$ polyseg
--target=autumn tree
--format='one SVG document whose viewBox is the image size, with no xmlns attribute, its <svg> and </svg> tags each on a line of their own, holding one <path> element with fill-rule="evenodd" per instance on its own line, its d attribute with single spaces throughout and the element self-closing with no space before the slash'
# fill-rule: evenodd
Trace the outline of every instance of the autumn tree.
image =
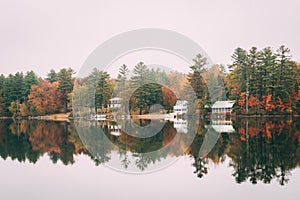
<svg viewBox="0 0 300 200">
<path fill-rule="evenodd" d="M 31 88 L 30 93 L 28 96 L 28 101 L 30 104 L 30 109 L 29 107 L 30 113 L 31 111 L 33 115 L 40 115 L 51 114 L 57 112 L 62 106 L 61 98 L 62 94 L 58 91 L 59 85 L 59 83 L 57 82 L 50 83 L 49 81 L 45 80 L 44 80 L 40 78 L 39 80 L 39 84 L 37 85 L 33 85 Z"/>
<path fill-rule="evenodd" d="M 163 103 L 164 107 L 168 110 L 168 112 L 172 109 L 176 102 L 177 98 L 173 91 L 169 88 L 165 86 L 162 87 L 163 97 Z"/>
</svg>

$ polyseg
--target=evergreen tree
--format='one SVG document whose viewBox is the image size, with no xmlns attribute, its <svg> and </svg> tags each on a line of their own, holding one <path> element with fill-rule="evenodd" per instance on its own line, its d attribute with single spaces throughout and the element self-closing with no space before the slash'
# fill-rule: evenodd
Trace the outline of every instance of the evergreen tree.
<svg viewBox="0 0 300 200">
<path fill-rule="evenodd" d="M 260 53 L 259 57 L 260 63 L 260 70 L 259 70 L 261 74 L 262 82 L 261 88 L 262 92 L 262 96 L 267 96 L 268 94 L 272 94 L 273 99 L 274 98 L 276 97 L 276 93 L 277 84 L 275 79 L 273 78 L 275 77 L 274 74 L 276 74 L 276 56 L 272 51 L 270 47 L 266 48 L 264 48 Z"/>
<path fill-rule="evenodd" d="M 110 80 L 109 79 L 110 77 L 108 73 L 104 71 L 100 71 L 99 69 L 95 68 L 94 68 L 92 72 L 90 74 L 88 78 L 87 85 L 87 91 L 90 101 L 89 99 L 90 108 L 91 108 L 95 107 L 96 111 L 99 108 L 105 107 L 106 108 L 108 103 L 111 96 L 110 92 L 111 88 Z"/>
<path fill-rule="evenodd" d="M 74 73 L 73 69 L 69 68 L 68 69 L 64 68 L 59 71 L 57 76 L 58 78 L 59 84 L 58 91 L 61 92 L 61 99 L 63 102 L 64 108 L 64 112 L 67 113 L 68 109 L 68 95 L 73 89 L 74 80 L 72 77 L 72 76 Z"/>
<path fill-rule="evenodd" d="M 116 82 L 116 91 L 117 95 L 121 92 L 125 90 L 126 88 L 126 83 L 128 76 L 129 71 L 128 67 L 124 64 L 119 68 L 119 72 Z"/>
<path fill-rule="evenodd" d="M 4 104 L 3 109 L 4 115 L 9 115 L 13 114 L 9 111 L 8 107 L 9 108 L 11 104 L 11 102 L 22 103 L 25 98 L 23 92 L 23 88 L 24 78 L 23 73 L 20 73 L 18 72 L 14 75 L 10 74 L 5 80 L 3 84 L 3 96 Z"/>
<path fill-rule="evenodd" d="M 141 115 L 144 108 L 149 105 L 149 98 L 147 98 L 149 94 L 149 90 L 147 86 L 147 83 L 149 83 L 149 70 L 146 65 L 142 62 L 140 62 L 134 67 L 133 71 L 133 75 L 131 79 L 131 86 L 134 90 L 135 89 L 133 96 L 134 103 L 139 109 L 139 114 Z"/>
<path fill-rule="evenodd" d="M 228 66 L 231 70 L 236 69 L 236 73 L 240 75 L 236 77 L 239 80 L 234 80 L 239 84 L 239 88 L 242 93 L 242 91 L 246 91 L 248 90 L 249 76 L 249 69 L 248 64 L 247 51 L 239 47 L 234 51 L 234 53 L 232 56 L 232 64 Z"/>
<path fill-rule="evenodd" d="M 278 94 L 279 97 L 286 102 L 290 103 L 291 97 L 293 90 L 298 91 L 296 84 L 297 82 L 297 77 L 294 75 L 298 73 L 297 72 L 295 63 L 291 60 L 290 50 L 284 46 L 280 46 L 278 50 L 276 55 L 277 57 L 276 68 L 277 66 L 275 81 L 277 83 L 277 87 L 273 89 L 275 89 L 274 93 Z"/>
<path fill-rule="evenodd" d="M 5 81 L 5 77 L 2 73 L 0 76 L 0 116 L 4 115 L 4 107 L 5 105 L 4 106 L 3 91 L 3 86 Z"/>
<path fill-rule="evenodd" d="M 30 94 L 30 90 L 31 86 L 36 85 L 39 83 L 37 76 L 33 71 L 28 71 L 30 72 L 27 72 L 24 78 L 23 91 L 23 97 L 27 99 L 28 97 L 29 92 Z"/>
<path fill-rule="evenodd" d="M 206 84 L 204 79 L 202 75 L 203 75 L 203 73 L 207 71 L 206 68 L 205 68 L 208 63 L 207 60 L 207 58 L 200 54 L 198 54 L 194 60 L 193 58 L 194 64 L 195 65 L 190 66 L 190 71 L 187 76 L 187 79 L 190 85 L 193 89 L 196 95 L 197 99 L 203 101 L 201 102 L 205 102 L 200 106 L 203 107 L 205 103 L 206 105 L 206 101 L 208 101 L 208 97 Z"/>
<path fill-rule="evenodd" d="M 51 69 L 49 73 L 47 75 L 46 81 L 47 80 L 52 83 L 58 81 L 58 75 L 55 71 L 54 69 Z"/>
</svg>

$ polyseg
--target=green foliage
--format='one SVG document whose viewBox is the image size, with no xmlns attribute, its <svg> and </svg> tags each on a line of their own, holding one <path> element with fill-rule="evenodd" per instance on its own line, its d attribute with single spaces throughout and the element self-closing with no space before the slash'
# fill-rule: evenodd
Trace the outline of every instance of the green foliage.
<svg viewBox="0 0 300 200">
<path fill-rule="evenodd" d="M 92 72 L 90 74 L 88 78 L 87 85 L 87 91 L 89 98 L 89 104 L 90 108 L 95 107 L 95 111 L 94 112 L 98 110 L 96 109 L 106 108 L 110 98 L 111 98 L 111 91 L 110 76 L 107 72 L 94 68 Z"/>
<path fill-rule="evenodd" d="M 72 76 L 73 76 L 74 72 L 74 70 L 70 68 L 66 69 L 65 67 L 58 72 L 57 76 L 59 84 L 58 91 L 62 94 L 61 99 L 63 101 L 64 107 L 64 112 L 66 113 L 68 110 L 68 95 L 73 89 L 74 80 Z"/>
<path fill-rule="evenodd" d="M 55 71 L 54 69 L 51 69 L 49 73 L 47 75 L 46 81 L 47 80 L 52 83 L 58 81 L 58 75 Z"/>
<path fill-rule="evenodd" d="M 162 85 L 157 83 L 163 83 L 163 81 L 167 80 L 167 76 L 166 76 L 165 72 L 162 72 L 158 69 L 149 69 L 143 62 L 139 62 L 133 69 L 133 75 L 131 78 L 130 82 L 132 90 L 134 90 L 130 103 L 131 109 L 132 110 L 138 109 L 140 115 L 144 113 L 148 113 L 151 105 L 158 104 L 163 105 L 163 96 Z"/>
<path fill-rule="evenodd" d="M 24 98 L 28 98 L 27 97 L 30 92 L 30 90 L 31 86 L 36 85 L 38 84 L 38 80 L 37 75 L 32 71 L 28 71 L 30 72 L 27 72 L 24 78 L 23 89 L 24 87 L 23 94 Z"/>
<path fill-rule="evenodd" d="M 202 108 L 206 105 L 204 104 L 208 104 L 209 99 L 208 98 L 208 91 L 206 85 L 206 83 L 203 77 L 203 74 L 207 71 L 206 67 L 207 63 L 208 65 L 207 58 L 200 54 L 198 54 L 194 60 L 193 58 L 194 64 L 195 65 L 190 66 L 190 71 L 187 76 L 187 79 L 190 85 L 193 89 L 199 102 L 204 102 L 200 105 L 197 105 Z"/>
<path fill-rule="evenodd" d="M 10 112 L 8 108 L 10 107 L 12 101 L 13 102 L 21 102 L 23 101 L 25 97 L 22 95 L 24 94 L 23 89 L 23 83 L 24 79 L 23 75 L 23 73 L 19 73 L 19 72 L 14 75 L 10 74 L 5 80 L 3 84 L 3 88 L 2 93 L 3 91 L 4 108 L 3 113 L 8 116 L 14 114 Z"/>
<path fill-rule="evenodd" d="M 126 89 L 126 82 L 128 77 L 129 71 L 128 67 L 124 64 L 120 67 L 118 76 L 116 82 L 116 87 L 115 92 L 118 94 Z"/>
<path fill-rule="evenodd" d="M 266 100 L 268 96 L 273 98 L 267 103 L 273 106 L 268 108 L 278 108 L 283 102 L 284 109 L 280 109 L 280 112 L 289 113 L 293 112 L 292 108 L 295 108 L 295 98 L 298 98 L 297 71 L 296 64 L 291 59 L 290 50 L 284 46 L 282 46 L 274 53 L 271 48 L 265 48 L 260 51 L 258 51 L 256 47 L 252 47 L 249 52 L 240 48 L 236 49 L 232 57 L 233 60 L 230 66 L 231 72 L 227 77 L 227 87 L 231 87 L 228 91 L 229 98 L 239 101 L 242 93 L 245 92 L 246 96 L 243 107 L 245 108 L 243 112 L 249 112 L 248 108 L 249 104 L 249 97 L 252 96 L 260 101 L 260 103 L 264 108 L 262 110 L 256 107 L 255 113 L 264 113 L 268 110 L 263 105 L 267 105 Z M 269 110 L 273 114 L 276 110 Z"/>
</svg>

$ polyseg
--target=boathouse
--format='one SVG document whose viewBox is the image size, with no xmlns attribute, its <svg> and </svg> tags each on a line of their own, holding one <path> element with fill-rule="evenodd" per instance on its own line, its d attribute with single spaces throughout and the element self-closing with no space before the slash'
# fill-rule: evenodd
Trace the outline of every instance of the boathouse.
<svg viewBox="0 0 300 200">
<path fill-rule="evenodd" d="M 212 114 L 229 115 L 233 114 L 232 113 L 232 110 L 235 103 L 235 101 L 217 101 L 213 104 L 212 109 Z"/>
</svg>

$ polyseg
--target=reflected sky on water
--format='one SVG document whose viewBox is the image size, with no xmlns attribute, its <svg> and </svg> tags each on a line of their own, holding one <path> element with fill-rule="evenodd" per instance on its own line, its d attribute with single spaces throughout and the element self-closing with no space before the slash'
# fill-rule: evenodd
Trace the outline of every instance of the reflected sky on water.
<svg viewBox="0 0 300 200">
<path fill-rule="evenodd" d="M 91 154 L 82 143 L 72 123 L 36 121 L 22 121 L 18 123 L 11 121 L 0 121 L 0 161 L 1 181 L 0 186 L 3 199 L 55 199 L 98 199 L 103 198 L 118 199 L 128 197 L 135 199 L 171 198 L 176 199 L 186 198 L 195 199 L 203 198 L 244 199 L 262 198 L 283 199 L 297 199 L 296 193 L 300 183 L 299 161 L 300 157 L 299 144 L 300 138 L 299 119 L 237 119 L 226 125 L 232 126 L 235 131 L 229 133 L 221 132 L 217 142 L 211 151 L 201 161 L 197 160 L 199 151 L 209 128 L 217 124 L 212 121 L 200 121 L 197 133 L 190 147 L 183 154 L 157 155 L 145 168 L 169 157 L 176 157 L 177 161 L 165 168 L 149 174 L 134 175 L 113 170 L 104 164 L 113 158 L 114 154 L 118 155 L 118 149 L 114 145 L 112 149 L 104 148 L 102 154 L 97 158 Z M 127 144 L 127 152 L 138 155 L 139 148 L 142 143 L 127 136 L 121 137 L 122 134 L 117 136 L 112 134 L 115 144 Z M 174 123 L 171 121 L 160 137 L 156 138 L 158 148 L 163 145 L 174 137 Z M 111 123 L 101 124 L 108 129 Z M 219 127 L 223 132 L 227 127 Z"/>
</svg>

